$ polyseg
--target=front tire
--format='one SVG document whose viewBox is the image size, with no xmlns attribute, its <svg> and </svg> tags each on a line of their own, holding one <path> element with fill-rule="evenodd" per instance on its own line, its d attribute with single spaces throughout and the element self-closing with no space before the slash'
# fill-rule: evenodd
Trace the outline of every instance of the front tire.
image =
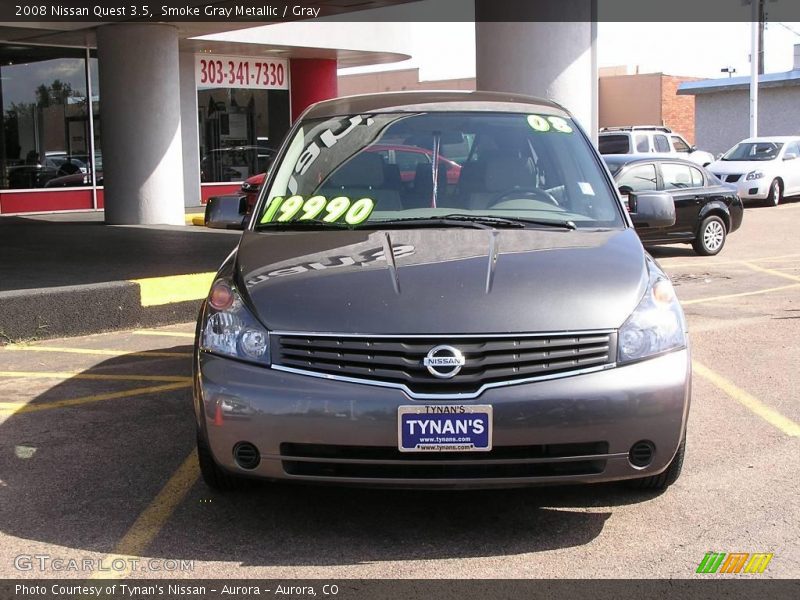
<svg viewBox="0 0 800 600">
<path fill-rule="evenodd" d="M 782 196 L 783 192 L 781 183 L 779 179 L 774 179 L 770 186 L 770 192 L 766 203 L 770 206 L 778 206 L 782 200 Z"/>
<path fill-rule="evenodd" d="M 681 443 L 674 457 L 666 470 L 659 474 L 629 481 L 628 484 L 631 488 L 642 490 L 648 490 L 661 491 L 665 490 L 677 480 L 681 473 L 685 455 L 685 438 Z"/>
<path fill-rule="evenodd" d="M 219 492 L 235 491 L 243 488 L 246 482 L 243 478 L 237 477 L 220 468 L 215 461 L 208 445 L 198 432 L 197 439 L 197 451 L 199 464 L 202 477 L 207 486 Z"/>
<path fill-rule="evenodd" d="M 718 216 L 712 215 L 703 220 L 700 227 L 696 239 L 691 243 L 696 253 L 703 256 L 712 256 L 718 254 L 722 249 L 726 241 L 727 231 L 724 221 Z"/>
</svg>

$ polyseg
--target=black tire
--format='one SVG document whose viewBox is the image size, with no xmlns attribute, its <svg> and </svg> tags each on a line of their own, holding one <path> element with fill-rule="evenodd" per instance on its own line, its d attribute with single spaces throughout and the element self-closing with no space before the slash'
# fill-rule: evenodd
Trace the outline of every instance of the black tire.
<svg viewBox="0 0 800 600">
<path fill-rule="evenodd" d="M 769 206 L 778 206 L 782 200 L 783 196 L 783 190 L 782 185 L 780 180 L 774 179 L 770 185 L 770 193 L 765 203 Z"/>
<path fill-rule="evenodd" d="M 727 235 L 727 229 L 723 219 L 715 215 L 711 215 L 703 220 L 698 230 L 697 237 L 693 240 L 692 245 L 696 253 L 703 256 L 712 256 L 718 254 L 724 246 Z"/>
<path fill-rule="evenodd" d="M 631 480 L 627 482 L 630 487 L 635 489 L 661 491 L 665 490 L 677 480 L 681 473 L 685 455 L 685 438 L 681 443 L 674 457 L 666 470 L 659 474 L 638 479 Z"/>
<path fill-rule="evenodd" d="M 247 482 L 243 478 L 237 477 L 220 468 L 216 463 L 210 450 L 207 444 L 198 432 L 197 441 L 197 450 L 200 469 L 203 480 L 212 489 L 223 492 L 242 489 Z"/>
</svg>

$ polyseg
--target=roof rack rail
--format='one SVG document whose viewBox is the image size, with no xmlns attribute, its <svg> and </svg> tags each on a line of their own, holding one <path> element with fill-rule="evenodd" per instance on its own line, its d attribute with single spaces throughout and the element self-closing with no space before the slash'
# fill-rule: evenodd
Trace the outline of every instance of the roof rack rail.
<svg viewBox="0 0 800 600">
<path fill-rule="evenodd" d="M 672 133 L 671 128 L 663 126 L 617 126 L 613 127 L 604 127 L 600 128 L 600 132 L 626 131 L 645 130 L 654 130 L 663 132 L 668 133 Z"/>
</svg>

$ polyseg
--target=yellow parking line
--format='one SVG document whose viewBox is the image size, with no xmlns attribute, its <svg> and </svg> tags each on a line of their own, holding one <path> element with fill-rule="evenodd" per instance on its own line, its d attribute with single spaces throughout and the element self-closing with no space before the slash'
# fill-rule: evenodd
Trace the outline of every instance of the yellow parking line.
<svg viewBox="0 0 800 600">
<path fill-rule="evenodd" d="M 40 404 L 28 404 L 21 402 L 0 402 L 0 412 L 12 412 L 16 414 L 74 406 L 101 401 L 158 393 L 191 387 L 191 382 L 178 382 L 161 385 L 137 388 L 127 390 L 54 401 Z"/>
<path fill-rule="evenodd" d="M 756 295 L 778 291 L 800 287 L 800 283 L 789 285 L 746 292 L 723 295 L 689 300 L 682 300 L 681 305 L 685 306 L 690 305 L 733 298 Z"/>
<path fill-rule="evenodd" d="M 800 425 L 771 408 L 747 392 L 739 388 L 730 381 L 695 360 L 692 363 L 694 372 L 708 381 L 755 414 L 763 419 L 784 433 L 792 437 L 800 437 Z"/>
<path fill-rule="evenodd" d="M 800 258 L 800 254 L 788 254 L 786 255 L 782 255 L 770 257 L 762 258 L 757 258 L 749 259 L 749 262 L 769 262 L 779 260 L 791 259 L 795 259 Z"/>
<path fill-rule="evenodd" d="M 750 262 L 743 262 L 744 265 L 753 270 L 766 273 L 772 275 L 795 281 L 800 282 L 800 276 L 793 275 L 772 269 L 765 268 L 758 265 L 753 264 Z"/>
<path fill-rule="evenodd" d="M 130 280 L 140 286 L 140 302 L 143 307 L 153 306 L 186 301 L 201 300 L 206 298 L 216 273 L 203 273 L 160 277 Z"/>
<path fill-rule="evenodd" d="M 52 372 L 36 371 L 0 371 L 0 377 L 34 379 L 44 378 L 67 379 L 74 379 L 122 381 L 154 381 L 177 382 L 191 382 L 191 377 L 185 376 L 155 375 L 100 374 L 88 373 L 77 371 L 73 372 L 67 371 Z"/>
<path fill-rule="evenodd" d="M 104 560 L 104 564 L 112 564 L 115 559 L 141 556 L 157 535 L 197 481 L 199 476 L 199 469 L 196 451 L 193 450 L 171 477 L 153 500 L 139 516 L 114 549 L 114 553 Z M 130 568 L 125 570 L 108 572 L 95 572 L 92 578 L 110 578 L 121 579 L 130 574 Z M 130 561 L 126 560 L 126 564 L 131 565 Z"/>
<path fill-rule="evenodd" d="M 138 335 L 157 336 L 193 338 L 194 338 L 196 334 L 185 332 L 164 331 L 154 330 L 136 330 L 131 333 Z"/>
<path fill-rule="evenodd" d="M 730 259 L 728 260 L 713 260 L 709 262 L 664 263 L 665 268 L 681 268 L 690 267 L 707 268 L 711 266 L 736 264 L 740 264 L 746 261 L 738 259 Z M 749 262 L 766 262 L 800 257 L 800 254 L 794 254 L 780 255 L 776 256 L 757 258 L 748 259 Z M 666 260 L 671 257 L 667 257 L 659 259 L 659 263 Z"/>
<path fill-rule="evenodd" d="M 192 352 L 173 352 L 151 351 L 137 351 L 133 352 L 120 350 L 96 349 L 74 348 L 46 346 L 10 344 L 2 348 L 11 351 L 57 352 L 80 354 L 108 356 L 126 356 L 149 357 L 162 357 L 167 358 L 191 356 Z"/>
</svg>

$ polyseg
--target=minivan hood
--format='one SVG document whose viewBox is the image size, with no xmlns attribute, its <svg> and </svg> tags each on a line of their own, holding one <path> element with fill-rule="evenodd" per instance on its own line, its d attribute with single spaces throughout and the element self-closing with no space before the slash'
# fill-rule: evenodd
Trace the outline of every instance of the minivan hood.
<svg viewBox="0 0 800 600">
<path fill-rule="evenodd" d="M 635 308 L 644 293 L 648 278 L 644 251 L 634 229 L 603 231 L 540 229 L 500 230 L 428 228 L 381 231 L 344 230 L 300 232 L 244 232 L 237 252 L 236 280 L 257 316 L 270 330 L 378 334 L 455 334 L 586 330 L 618 328 Z"/>
</svg>

